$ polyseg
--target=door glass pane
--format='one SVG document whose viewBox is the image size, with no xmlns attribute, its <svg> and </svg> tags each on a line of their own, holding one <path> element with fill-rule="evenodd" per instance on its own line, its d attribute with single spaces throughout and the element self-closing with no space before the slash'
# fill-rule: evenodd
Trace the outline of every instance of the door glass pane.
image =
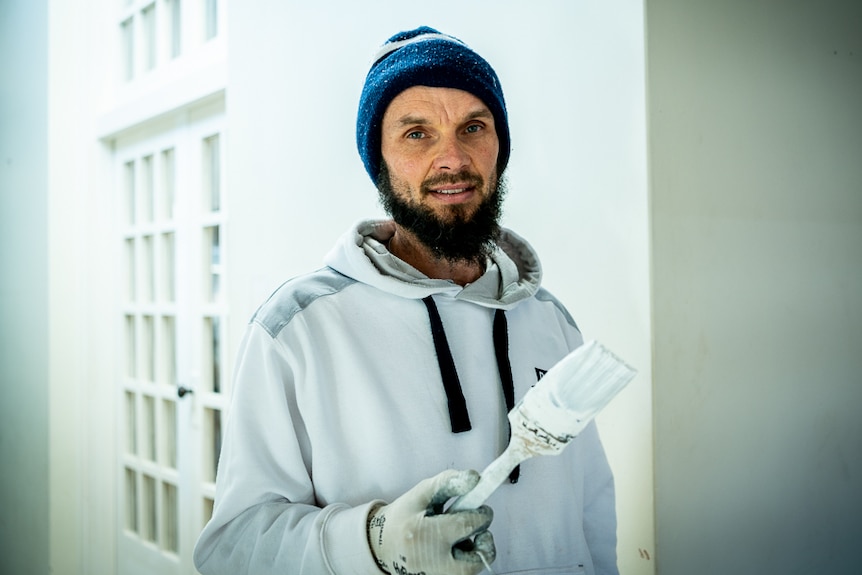
<svg viewBox="0 0 862 575">
<path fill-rule="evenodd" d="M 123 174 L 124 200 L 126 216 L 126 224 L 133 225 L 136 221 L 135 166 L 134 161 L 129 161 L 124 166 Z"/>
<path fill-rule="evenodd" d="M 221 322 L 219 316 L 205 318 L 203 322 L 203 342 L 201 374 L 202 382 L 208 391 L 219 393 L 222 391 L 221 379 Z"/>
<path fill-rule="evenodd" d="M 140 375 L 142 380 L 146 382 L 153 382 L 155 370 L 155 357 L 154 353 L 155 341 L 154 318 L 150 314 L 143 317 L 143 333 L 141 351 L 141 364 L 142 372 Z"/>
<path fill-rule="evenodd" d="M 180 0 L 168 0 L 170 24 L 170 54 L 171 58 L 177 58 L 181 53 L 181 4 Z"/>
<path fill-rule="evenodd" d="M 178 537 L 178 525 L 179 519 L 177 493 L 177 489 L 175 485 L 167 482 L 163 484 L 162 493 L 162 509 L 161 516 L 162 520 L 161 531 L 162 529 L 161 543 L 162 549 L 175 553 L 179 552 Z"/>
<path fill-rule="evenodd" d="M 142 23 L 142 45 L 142 53 L 144 70 L 152 70 L 156 64 L 156 32 L 155 5 L 151 4 L 143 9 L 141 13 Z"/>
<path fill-rule="evenodd" d="M 125 317 L 126 358 L 126 376 L 133 379 L 137 377 L 137 368 L 136 331 L 135 318 L 132 314 Z"/>
<path fill-rule="evenodd" d="M 160 269 L 161 287 L 159 297 L 166 302 L 175 302 L 175 234 L 172 232 L 162 234 L 161 239 L 162 250 L 161 251 Z"/>
<path fill-rule="evenodd" d="M 222 390 L 221 381 L 221 322 L 219 316 L 210 318 L 211 332 L 212 362 L 212 391 L 219 394 Z"/>
<path fill-rule="evenodd" d="M 137 474 L 133 469 L 125 468 L 125 528 L 130 531 L 134 532 L 138 532 L 137 497 Z"/>
<path fill-rule="evenodd" d="M 162 160 L 162 178 L 161 187 L 162 193 L 160 203 L 162 217 L 168 220 L 172 220 L 174 216 L 175 202 L 175 158 L 174 149 L 170 148 L 163 151 L 161 156 Z"/>
<path fill-rule="evenodd" d="M 218 33 L 218 23 L 217 0 L 205 0 L 205 41 L 214 38 Z"/>
<path fill-rule="evenodd" d="M 136 268 L 135 245 L 135 238 L 130 238 L 125 240 L 126 270 L 126 293 L 128 302 L 135 302 L 136 298 Z"/>
<path fill-rule="evenodd" d="M 215 302 L 219 301 L 221 294 L 221 263 L 220 226 L 209 226 L 204 228 L 204 251 L 203 255 L 204 275 L 204 279 L 203 284 L 205 301 L 211 302 Z"/>
<path fill-rule="evenodd" d="M 205 209 L 214 212 L 220 211 L 221 205 L 221 174 L 220 142 L 219 135 L 215 135 L 204 139 L 203 161 L 204 169 L 203 179 L 204 201 Z"/>
<path fill-rule="evenodd" d="M 176 333 L 175 320 L 173 316 L 164 316 L 161 320 L 160 346 L 159 361 L 160 368 L 159 373 L 159 381 L 163 384 L 173 386 L 177 386 L 176 365 Z"/>
<path fill-rule="evenodd" d="M 142 456 L 152 462 L 156 462 L 156 425 L 155 402 L 154 396 L 144 395 L 142 397 L 143 408 L 142 421 Z"/>
<path fill-rule="evenodd" d="M 122 75 L 124 80 L 129 81 L 133 79 L 134 73 L 134 23 L 132 17 L 121 23 L 122 51 L 122 64 L 123 70 Z"/>
<path fill-rule="evenodd" d="M 217 409 L 208 408 L 204 410 L 204 428 L 203 433 L 204 437 L 203 468 L 203 480 L 209 482 L 215 482 L 216 474 L 222 439 L 221 416 L 221 411 Z"/>
<path fill-rule="evenodd" d="M 203 523 L 200 527 L 202 530 L 206 523 L 211 519 L 213 511 L 214 505 L 214 500 L 206 496 L 203 501 Z"/>
<path fill-rule="evenodd" d="M 162 433 L 161 463 L 167 467 L 175 470 L 177 466 L 177 416 L 176 403 L 172 400 L 163 400 Z"/>
<path fill-rule="evenodd" d="M 136 396 L 134 392 L 127 391 L 125 394 L 125 406 L 126 424 L 125 428 L 126 444 L 125 446 L 127 455 L 135 455 L 137 452 L 137 431 Z"/>
<path fill-rule="evenodd" d="M 143 292 L 142 296 L 144 301 L 152 303 L 155 297 L 155 279 L 154 275 L 155 269 L 153 238 L 151 234 L 142 237 L 143 258 L 142 283 L 142 288 Z"/>
<path fill-rule="evenodd" d="M 141 530 L 141 536 L 146 540 L 152 542 L 156 542 L 156 508 L 156 481 L 154 477 L 144 474 L 142 484 L 142 501 L 141 509 L 142 513 Z"/>
<path fill-rule="evenodd" d="M 141 186 L 141 199 L 142 203 L 141 210 L 142 211 L 141 218 L 143 222 L 152 222 L 154 217 L 154 168 L 152 156 L 150 155 L 143 158 L 141 162 L 141 175 L 142 179 Z"/>
</svg>

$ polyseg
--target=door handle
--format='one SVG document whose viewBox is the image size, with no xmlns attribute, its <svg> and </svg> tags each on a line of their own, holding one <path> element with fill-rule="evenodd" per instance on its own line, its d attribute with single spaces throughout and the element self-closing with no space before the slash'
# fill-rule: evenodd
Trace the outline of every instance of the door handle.
<svg viewBox="0 0 862 575">
<path fill-rule="evenodd" d="M 193 393 L 193 390 L 184 386 L 180 385 L 177 389 L 177 394 L 179 398 L 183 398 L 185 395 Z"/>
</svg>

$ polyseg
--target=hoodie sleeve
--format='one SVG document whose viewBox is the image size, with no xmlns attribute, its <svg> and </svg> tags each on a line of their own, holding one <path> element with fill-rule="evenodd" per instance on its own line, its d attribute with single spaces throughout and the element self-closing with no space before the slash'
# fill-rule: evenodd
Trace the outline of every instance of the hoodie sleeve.
<svg viewBox="0 0 862 575">
<path fill-rule="evenodd" d="M 315 505 L 314 490 L 301 450 L 302 439 L 296 430 L 302 426 L 293 392 L 292 368 L 278 342 L 260 325 L 252 323 L 244 337 L 238 356 L 231 407 L 226 424 L 216 483 L 216 497 L 213 515 L 201 534 L 194 550 L 194 564 L 203 575 L 314 573 L 340 575 L 379 572 L 367 543 L 366 520 L 371 503 L 355 507 L 335 503 L 322 508 Z"/>
<path fill-rule="evenodd" d="M 580 436 L 589 442 L 588 455 L 584 480 L 584 499 L 583 522 L 584 534 L 594 566 L 596 575 L 619 575 L 617 563 L 617 525 L 616 520 L 614 479 L 599 437 L 596 424 L 592 422 Z"/>
</svg>

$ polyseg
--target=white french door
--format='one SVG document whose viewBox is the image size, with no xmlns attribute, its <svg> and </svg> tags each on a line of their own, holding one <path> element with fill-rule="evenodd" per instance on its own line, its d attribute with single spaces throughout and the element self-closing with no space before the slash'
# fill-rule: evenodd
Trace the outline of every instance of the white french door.
<svg viewBox="0 0 862 575">
<path fill-rule="evenodd" d="M 224 184 L 224 97 L 148 123 L 115 140 L 116 208 L 119 232 L 117 242 L 124 288 L 120 298 L 118 349 L 122 350 L 117 381 L 117 392 L 120 436 L 117 442 L 118 574 L 123 575 L 156 575 L 193 574 L 192 553 L 196 537 L 212 512 L 215 476 L 228 391 L 226 350 L 225 245 L 227 216 Z"/>
</svg>

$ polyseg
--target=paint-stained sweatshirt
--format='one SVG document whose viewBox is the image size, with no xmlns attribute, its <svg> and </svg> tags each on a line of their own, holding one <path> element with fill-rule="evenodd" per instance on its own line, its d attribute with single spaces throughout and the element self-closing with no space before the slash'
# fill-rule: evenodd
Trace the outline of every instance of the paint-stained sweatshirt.
<svg viewBox="0 0 862 575">
<path fill-rule="evenodd" d="M 495 315 L 504 310 L 507 354 L 516 401 L 556 362 L 583 342 L 580 332 L 564 306 L 540 286 L 541 267 L 532 247 L 513 233 L 505 230 L 483 276 L 466 287 L 427 277 L 389 253 L 385 245 L 395 230 L 391 221 L 365 221 L 348 231 L 326 258 L 322 270 L 285 282 L 257 311 L 248 326 L 236 361 L 233 390 L 219 461 L 214 512 L 196 544 L 194 564 L 204 575 L 315 575 L 380 574 L 367 543 L 366 525 L 368 510 L 374 501 L 392 501 L 422 480 L 448 468 L 481 470 L 504 450 L 509 432 L 500 363 L 493 337 Z M 497 547 L 496 573 L 616 575 L 616 524 L 613 479 L 594 423 L 558 456 L 536 457 L 522 463 L 518 482 L 503 484 L 486 503 L 495 511 L 491 528 Z M 429 296 L 439 315 L 465 401 L 469 431 L 454 432 L 441 367 L 430 323 Z"/>
</svg>

